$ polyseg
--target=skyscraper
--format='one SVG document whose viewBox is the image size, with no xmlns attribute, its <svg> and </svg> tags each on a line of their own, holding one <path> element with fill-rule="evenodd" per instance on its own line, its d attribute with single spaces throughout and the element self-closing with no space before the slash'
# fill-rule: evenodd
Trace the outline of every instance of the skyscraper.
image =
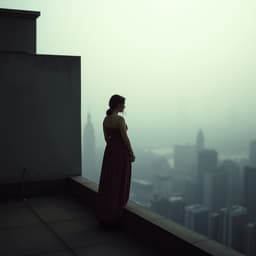
<svg viewBox="0 0 256 256">
<path fill-rule="evenodd" d="M 245 252 L 246 242 L 245 244 L 246 238 L 245 233 L 247 222 L 248 224 L 248 218 L 247 209 L 244 207 L 236 205 L 234 205 L 230 210 L 229 214 L 228 235 L 228 246 L 232 247 L 234 249 L 243 253 Z"/>
<path fill-rule="evenodd" d="M 83 147 L 84 161 L 83 176 L 84 176 L 95 181 L 96 181 L 98 175 L 96 173 L 96 148 L 95 137 L 94 128 L 91 119 L 91 117 L 90 112 L 87 117 L 87 121 L 84 130 L 84 143 Z"/>
<path fill-rule="evenodd" d="M 170 197 L 168 201 L 168 217 L 176 222 L 177 222 L 183 225 L 184 223 L 184 211 L 185 203 L 184 198 L 180 195 L 174 195 Z"/>
<path fill-rule="evenodd" d="M 163 175 L 157 174 L 155 177 L 154 189 L 156 194 L 161 197 L 168 198 L 171 196 L 173 188 L 173 181 L 171 176 L 169 175 Z"/>
<path fill-rule="evenodd" d="M 256 192 L 256 168 L 246 167 L 245 166 L 244 173 L 244 204 L 247 209 L 248 209 L 249 221 L 254 221 L 256 218 L 256 202 L 255 198 Z"/>
<path fill-rule="evenodd" d="M 245 252 L 246 256 L 255 256 L 256 254 L 256 242 L 255 244 L 256 238 L 256 224 L 254 223 L 248 223 L 246 226 L 246 245 Z"/>
<path fill-rule="evenodd" d="M 228 234 L 229 218 L 229 212 L 228 208 L 223 208 L 219 210 L 220 218 L 220 235 L 217 240 L 218 241 L 223 244 L 226 245 L 228 244 Z"/>
<path fill-rule="evenodd" d="M 219 171 L 215 171 L 217 172 L 207 172 L 203 174 L 203 192 L 202 196 L 203 200 L 203 205 L 207 206 L 210 212 L 211 211 L 217 211 L 222 208 L 225 207 L 226 199 L 226 195 L 225 197 L 226 192 L 225 179 L 224 181 L 223 175 L 224 174 Z"/>
<path fill-rule="evenodd" d="M 218 155 L 216 150 L 208 149 L 204 149 L 198 153 L 198 168 L 199 174 L 202 174 L 209 171 L 210 172 L 215 172 L 217 169 L 218 159 Z"/>
<path fill-rule="evenodd" d="M 256 167 L 256 140 L 252 141 L 251 140 L 250 145 L 249 158 L 249 162 L 251 167 Z"/>
<path fill-rule="evenodd" d="M 196 204 L 200 202 L 200 195 L 198 194 L 199 190 L 198 191 L 199 185 L 199 181 L 191 178 L 184 178 L 183 181 L 184 185 L 183 186 L 184 188 L 182 192 L 184 195 L 185 204 L 188 205 Z"/>
<path fill-rule="evenodd" d="M 196 146 L 198 151 L 202 151 L 205 147 L 205 140 L 203 131 L 200 129 L 197 134 L 196 141 Z"/>
<path fill-rule="evenodd" d="M 199 184 L 198 188 L 199 202 L 202 203 L 203 201 L 204 195 L 203 197 L 204 189 L 203 191 L 204 183 L 204 177 L 208 172 L 212 173 L 216 173 L 217 172 L 218 158 L 217 151 L 209 149 L 205 149 L 199 152 L 198 153 L 198 173 L 197 177 Z"/>
<path fill-rule="evenodd" d="M 196 204 L 194 205 L 186 206 L 185 209 L 185 226 L 190 229 L 195 231 L 206 236 L 208 235 L 208 220 L 209 212 L 207 208 L 202 205 L 198 204 Z"/>
<path fill-rule="evenodd" d="M 153 198 L 151 201 L 151 207 L 150 207 L 152 211 L 157 213 L 168 218 L 169 218 L 169 207 L 168 200 L 167 198 L 159 197 L 156 193 L 155 195 L 154 193 Z"/>
<path fill-rule="evenodd" d="M 225 187 L 223 193 L 222 191 L 222 196 L 225 201 L 225 206 L 229 208 L 233 205 L 241 205 L 242 203 L 242 176 L 240 172 L 240 165 L 235 162 L 231 160 L 224 160 L 221 164 L 219 170 L 220 168 L 220 173 L 222 173 L 222 181 L 222 186 L 224 185 Z"/>
<path fill-rule="evenodd" d="M 208 234 L 209 238 L 219 242 L 222 242 L 220 241 L 221 233 L 221 225 L 220 220 L 221 222 L 220 213 L 216 212 L 211 212 L 209 216 L 209 225 Z"/>
<path fill-rule="evenodd" d="M 175 171 L 181 175 L 195 179 L 197 178 L 197 150 L 195 146 L 193 145 L 174 145 L 174 165 Z"/>
<path fill-rule="evenodd" d="M 135 200 L 137 203 L 149 208 L 153 197 L 153 183 L 145 180 L 136 179 L 132 179 L 131 189 L 135 196 Z"/>
</svg>

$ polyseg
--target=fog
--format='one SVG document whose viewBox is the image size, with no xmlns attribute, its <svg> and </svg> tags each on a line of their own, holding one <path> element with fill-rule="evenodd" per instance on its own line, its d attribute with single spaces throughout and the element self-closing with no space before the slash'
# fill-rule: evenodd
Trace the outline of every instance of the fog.
<svg viewBox="0 0 256 256">
<path fill-rule="evenodd" d="M 256 47 L 256 2 L 251 0 L 128 0 L 54 0 L 0 0 L 0 8 L 8 8 L 40 11 L 41 15 L 37 21 L 37 53 L 42 54 L 73 55 L 81 56 L 82 94 L 82 176 L 98 183 L 100 175 L 105 142 L 103 138 L 102 125 L 110 96 L 114 94 L 120 94 L 126 98 L 126 107 L 124 115 L 129 128 L 128 132 L 136 158 L 132 166 L 131 190 L 129 196 L 130 200 L 209 238 L 248 255 L 255 255 L 256 214 L 255 195 L 256 171 L 256 121 L 255 117 Z"/>
<path fill-rule="evenodd" d="M 256 34 L 255 1 L 221 0 L 181 0 L 177 1 L 169 0 L 75 0 L 71 1 L 57 0 L 53 1 L 47 0 L 0 0 L 0 7 L 41 11 L 41 15 L 38 19 L 37 40 L 37 52 L 44 54 L 81 55 L 82 59 L 82 121 L 84 126 L 88 112 L 90 112 L 96 135 L 96 145 L 103 145 L 102 124 L 110 95 L 117 93 L 126 97 L 126 110 L 124 116 L 128 124 L 131 141 L 135 146 L 154 147 L 169 147 L 175 144 L 194 143 L 196 134 L 200 127 L 204 132 L 207 146 L 219 151 L 248 155 L 248 142 L 256 137 L 255 100 L 254 92 L 256 77 L 254 69 L 256 65 Z"/>
</svg>

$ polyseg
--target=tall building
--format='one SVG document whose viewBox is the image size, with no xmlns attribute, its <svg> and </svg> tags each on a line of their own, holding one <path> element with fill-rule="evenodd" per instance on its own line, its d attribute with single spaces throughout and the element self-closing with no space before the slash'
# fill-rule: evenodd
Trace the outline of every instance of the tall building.
<svg viewBox="0 0 256 256">
<path fill-rule="evenodd" d="M 245 255 L 248 256 L 255 256 L 256 254 L 256 242 L 255 244 L 256 238 L 256 224 L 254 223 L 248 223 L 246 226 L 246 233 L 245 237 L 246 237 Z"/>
<path fill-rule="evenodd" d="M 159 174 L 155 176 L 154 189 L 155 190 L 154 193 L 161 197 L 168 198 L 171 196 L 173 188 L 173 181 L 171 176 L 169 175 L 161 175 Z"/>
<path fill-rule="evenodd" d="M 197 178 L 197 150 L 195 146 L 193 145 L 174 145 L 174 167 L 176 172 L 181 175 L 195 179 Z"/>
<path fill-rule="evenodd" d="M 200 201 L 200 196 L 198 193 L 199 183 L 197 180 L 190 178 L 184 178 L 183 181 L 183 188 L 184 188 L 182 192 L 184 195 L 185 204 L 187 205 L 198 204 Z"/>
<path fill-rule="evenodd" d="M 220 232 L 218 237 L 217 240 L 218 241 L 223 244 L 226 245 L 228 244 L 228 236 L 229 218 L 229 209 L 227 208 L 223 208 L 219 210 L 220 218 Z"/>
<path fill-rule="evenodd" d="M 196 146 L 198 151 L 202 151 L 205 147 L 205 140 L 203 131 L 200 129 L 197 134 L 196 141 Z"/>
<path fill-rule="evenodd" d="M 255 221 L 256 217 L 256 202 L 255 198 L 256 192 L 256 168 L 246 167 L 245 166 L 244 173 L 244 204 L 247 209 L 248 209 L 249 221 Z"/>
<path fill-rule="evenodd" d="M 213 212 L 209 214 L 209 224 L 208 235 L 210 239 L 220 242 L 221 232 L 221 222 L 220 213 L 216 212 Z"/>
<path fill-rule="evenodd" d="M 196 204 L 194 205 L 186 206 L 185 209 L 185 225 L 186 227 L 199 233 L 206 236 L 208 235 L 208 219 L 209 213 L 208 208 L 202 205 Z"/>
<path fill-rule="evenodd" d="M 226 186 L 225 181 L 223 177 L 223 173 L 219 172 L 221 171 L 217 171 L 215 172 L 207 172 L 203 174 L 203 190 L 202 196 L 203 200 L 203 205 L 207 206 L 209 210 L 213 212 L 225 207 L 226 200 L 225 199 Z"/>
<path fill-rule="evenodd" d="M 87 121 L 84 128 L 84 146 L 83 144 L 84 153 L 83 151 L 84 157 L 84 163 L 83 176 L 84 176 L 95 181 L 96 181 L 98 175 L 96 172 L 96 148 L 95 137 L 94 128 L 92 123 L 91 116 L 92 115 L 88 114 L 87 119 Z"/>
<path fill-rule="evenodd" d="M 252 141 L 251 140 L 250 145 L 249 158 L 249 162 L 251 167 L 256 167 L 256 140 Z"/>
<path fill-rule="evenodd" d="M 215 222 L 217 223 L 218 221 L 219 227 L 215 226 L 216 227 L 212 228 L 214 235 L 217 235 L 217 241 L 225 245 L 243 253 L 245 252 L 246 244 L 246 233 L 245 233 L 247 222 L 248 224 L 248 215 L 247 210 L 244 206 L 234 205 L 230 208 L 224 208 L 220 209 L 218 213 L 220 215 L 218 216 L 219 220 Z"/>
<path fill-rule="evenodd" d="M 184 223 L 184 211 L 185 203 L 184 198 L 180 195 L 177 194 L 170 197 L 168 201 L 168 217 L 174 221 L 183 225 Z"/>
<path fill-rule="evenodd" d="M 169 218 L 169 206 L 168 199 L 166 198 L 161 197 L 154 193 L 153 198 L 151 201 L 151 205 L 150 207 L 152 211 L 157 213 L 168 218 Z"/>
<path fill-rule="evenodd" d="M 209 149 L 205 149 L 199 152 L 198 153 L 198 168 L 197 177 L 199 184 L 198 188 L 199 202 L 202 203 L 204 203 L 203 202 L 204 194 L 203 196 L 204 190 L 204 178 L 205 174 L 210 173 L 215 173 L 217 172 L 218 158 L 217 151 Z"/>
<path fill-rule="evenodd" d="M 217 170 L 218 160 L 218 155 L 216 150 L 209 149 L 205 149 L 198 153 L 198 170 L 199 174 L 201 174 L 207 172 L 214 172 Z"/>
<path fill-rule="evenodd" d="M 248 216 L 247 209 L 244 207 L 236 205 L 234 205 L 230 210 L 229 214 L 228 233 L 228 246 L 240 252 L 245 253 L 246 239 L 245 233 L 247 222 L 248 224 Z"/>
<path fill-rule="evenodd" d="M 233 205 L 241 205 L 242 203 L 242 177 L 239 164 L 231 160 L 224 160 L 221 164 L 219 168 L 222 175 L 222 187 L 224 184 L 224 190 L 222 193 L 223 199 L 225 199 L 225 206 L 229 208 Z"/>
<path fill-rule="evenodd" d="M 150 182 L 145 180 L 137 179 L 132 179 L 131 189 L 135 196 L 135 201 L 139 204 L 149 208 L 150 207 L 153 196 L 153 184 Z"/>
</svg>

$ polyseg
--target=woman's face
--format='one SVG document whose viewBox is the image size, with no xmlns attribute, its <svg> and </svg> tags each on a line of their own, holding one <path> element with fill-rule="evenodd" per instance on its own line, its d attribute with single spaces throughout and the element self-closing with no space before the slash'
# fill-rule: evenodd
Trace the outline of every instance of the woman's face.
<svg viewBox="0 0 256 256">
<path fill-rule="evenodd" d="M 123 112 L 125 108 L 125 104 L 124 103 L 122 104 L 118 104 L 118 112 Z"/>
</svg>

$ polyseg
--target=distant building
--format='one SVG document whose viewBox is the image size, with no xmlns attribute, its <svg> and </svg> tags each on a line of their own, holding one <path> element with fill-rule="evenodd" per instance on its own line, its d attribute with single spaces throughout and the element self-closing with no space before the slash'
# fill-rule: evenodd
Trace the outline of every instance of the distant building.
<svg viewBox="0 0 256 256">
<path fill-rule="evenodd" d="M 196 139 L 196 143 L 197 151 L 202 151 L 205 147 L 205 140 L 203 131 L 200 129 L 198 132 Z"/>
<path fill-rule="evenodd" d="M 223 244 L 226 245 L 228 244 L 228 240 L 229 220 L 229 209 L 227 208 L 223 208 L 219 210 L 220 218 L 220 228 L 219 233 L 220 231 L 218 238 L 217 236 L 217 241 L 218 241 Z"/>
<path fill-rule="evenodd" d="M 255 256 L 256 254 L 256 224 L 254 223 L 248 223 L 246 226 L 246 233 L 245 238 L 246 238 L 245 255 L 248 256 Z"/>
<path fill-rule="evenodd" d="M 209 172 L 214 173 L 218 172 L 217 171 L 218 161 L 218 156 L 217 151 L 209 149 L 205 149 L 199 152 L 198 153 L 198 162 L 197 160 L 198 166 L 197 175 L 197 179 L 199 183 L 198 192 L 200 199 L 199 197 L 199 202 L 202 203 L 203 201 L 203 196 L 204 190 L 203 192 L 204 182 L 204 178 L 205 174 Z"/>
<path fill-rule="evenodd" d="M 214 172 L 217 170 L 218 160 L 218 154 L 216 150 L 208 149 L 204 149 L 198 153 L 198 168 L 199 174 L 202 174 L 206 172 Z"/>
<path fill-rule="evenodd" d="M 159 197 L 156 193 L 155 195 L 154 193 L 153 198 L 151 201 L 151 207 L 150 207 L 152 211 L 158 213 L 158 214 L 167 218 L 169 218 L 169 203 L 167 198 Z"/>
<path fill-rule="evenodd" d="M 181 175 L 195 179 L 197 178 L 197 150 L 196 146 L 192 145 L 174 145 L 174 167 L 176 172 Z"/>
<path fill-rule="evenodd" d="M 216 212 L 211 212 L 209 216 L 209 220 L 208 237 L 211 239 L 220 242 L 221 234 L 222 230 L 221 229 L 221 217 L 220 213 Z"/>
<path fill-rule="evenodd" d="M 233 205 L 241 205 L 242 203 L 242 177 L 239 164 L 231 160 L 224 160 L 221 164 L 219 168 L 220 169 L 220 173 L 222 173 L 222 187 L 224 184 L 225 188 L 224 186 L 225 191 L 222 191 L 222 196 L 225 197 L 225 206 L 229 208 Z"/>
<path fill-rule="evenodd" d="M 84 163 L 83 176 L 84 176 L 94 181 L 96 181 L 98 174 L 96 174 L 96 146 L 94 128 L 91 120 L 91 116 L 92 115 L 88 114 L 87 119 L 84 130 L 84 142 L 83 149 L 84 159 Z"/>
<path fill-rule="evenodd" d="M 209 213 L 208 208 L 202 205 L 196 204 L 196 205 L 185 206 L 185 225 L 187 228 L 195 231 L 206 236 L 208 235 L 208 219 Z"/>
<path fill-rule="evenodd" d="M 199 187 L 199 183 L 197 180 L 190 178 L 184 178 L 183 181 L 183 186 L 184 188 L 182 192 L 184 195 L 185 204 L 188 205 L 197 204 L 200 202 Z"/>
<path fill-rule="evenodd" d="M 235 205 L 234 207 L 233 205 L 229 213 L 228 235 L 228 246 L 229 246 L 234 249 L 243 253 L 245 253 L 245 243 L 246 238 L 245 234 L 246 226 L 248 222 L 248 216 L 247 209 L 244 207 Z"/>
<path fill-rule="evenodd" d="M 174 221 L 183 225 L 184 225 L 184 211 L 185 203 L 184 198 L 180 195 L 174 195 L 170 197 L 168 201 L 168 217 Z"/>
<path fill-rule="evenodd" d="M 156 175 L 155 179 L 154 188 L 154 193 L 161 197 L 168 198 L 171 196 L 173 188 L 173 181 L 171 176 L 169 175 Z"/>
<path fill-rule="evenodd" d="M 141 205 L 149 208 L 151 206 L 151 202 L 153 197 L 153 183 L 145 180 L 133 179 L 131 183 L 131 189 L 134 194 L 135 202 L 139 203 Z"/>
<path fill-rule="evenodd" d="M 251 167 L 256 167 L 256 140 L 250 142 L 249 158 L 249 163 Z"/>
<path fill-rule="evenodd" d="M 244 204 L 247 209 L 248 209 L 249 221 L 255 221 L 256 217 L 256 202 L 255 198 L 256 192 L 256 168 L 246 167 L 244 170 Z"/>
<path fill-rule="evenodd" d="M 207 172 L 203 174 L 203 183 L 202 198 L 203 198 L 202 202 L 207 208 L 208 206 L 209 211 L 215 212 L 224 207 L 225 207 L 226 200 L 225 196 L 226 192 L 226 186 L 223 173 L 222 173 L 218 171 L 214 172 Z"/>
</svg>

